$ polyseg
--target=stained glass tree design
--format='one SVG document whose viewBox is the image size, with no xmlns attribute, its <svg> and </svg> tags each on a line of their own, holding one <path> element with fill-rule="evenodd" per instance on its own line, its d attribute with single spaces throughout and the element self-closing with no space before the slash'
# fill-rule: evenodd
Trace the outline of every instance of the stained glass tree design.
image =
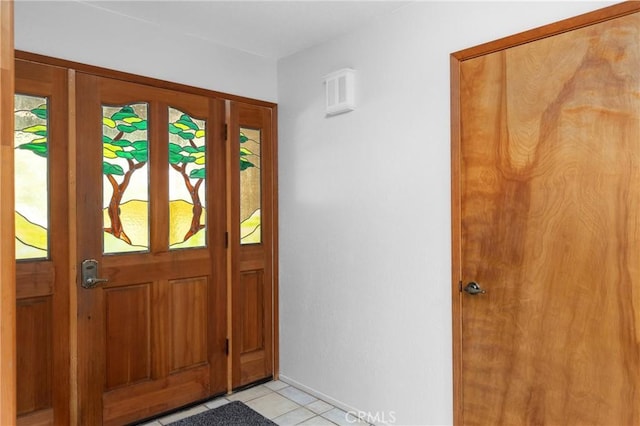
<svg viewBox="0 0 640 426">
<path fill-rule="evenodd" d="M 253 244 L 261 242 L 261 184 L 260 161 L 261 130 L 242 127 L 239 134 L 240 156 L 240 215 L 241 227 L 240 231 L 241 239 L 241 244 Z"/>
<path fill-rule="evenodd" d="M 205 122 L 201 120 L 195 120 L 191 117 L 174 109 L 170 109 L 170 116 L 179 115 L 179 118 L 169 123 L 168 129 L 170 134 L 169 151 L 169 166 L 180 175 L 189 196 L 192 207 L 190 225 L 186 231 L 182 241 L 186 241 L 197 233 L 205 228 L 202 216 L 206 201 L 202 199 L 201 188 L 206 179 L 206 165 Z M 172 216 L 171 227 L 176 222 Z"/>
<path fill-rule="evenodd" d="M 146 118 L 139 115 L 132 106 L 128 105 L 121 108 L 109 116 L 103 115 L 103 173 L 110 184 L 112 191 L 107 209 L 110 222 L 109 226 L 105 226 L 104 231 L 132 245 L 132 243 L 124 228 L 121 218 L 121 205 L 125 192 L 129 186 L 133 174 L 145 166 L 148 160 L 147 122 Z M 127 139 L 133 137 L 140 137 L 140 130 L 144 139 L 133 140 Z M 107 112 L 108 108 L 103 107 L 103 111 Z M 115 161 L 121 158 L 125 161 Z"/>
</svg>

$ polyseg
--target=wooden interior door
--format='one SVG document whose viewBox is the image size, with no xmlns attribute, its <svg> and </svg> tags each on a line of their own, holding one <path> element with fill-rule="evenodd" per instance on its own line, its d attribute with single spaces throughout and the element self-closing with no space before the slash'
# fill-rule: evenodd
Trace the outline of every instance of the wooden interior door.
<svg viewBox="0 0 640 426">
<path fill-rule="evenodd" d="M 640 425 L 640 71 L 640 16 L 638 3 L 617 6 L 514 38 L 453 55 L 454 113 L 453 155 L 454 219 L 454 303 L 456 418 L 457 424 Z M 473 281 L 486 293 L 471 294 L 463 290 Z"/>
<path fill-rule="evenodd" d="M 77 222 L 78 270 L 83 260 L 97 260 L 99 278 L 109 279 L 91 288 L 84 288 L 78 281 L 78 391 L 81 425 L 125 424 L 221 393 L 226 392 L 226 216 L 224 103 L 212 98 L 78 73 L 77 80 Z M 178 193 L 172 193 L 174 185 L 185 187 Z"/>
<path fill-rule="evenodd" d="M 67 74 L 65 69 L 16 60 L 15 101 L 15 168 L 16 280 L 17 411 L 18 424 L 65 424 L 69 423 L 69 261 L 69 247 L 67 213 L 68 209 L 67 92 Z"/>
<path fill-rule="evenodd" d="M 275 140 L 275 109 L 238 102 L 231 102 L 229 112 L 230 180 L 230 246 L 232 250 L 231 265 L 231 326 L 232 388 L 235 389 L 273 376 L 276 369 L 273 361 L 278 358 L 274 354 L 277 338 L 274 327 L 277 322 L 276 288 L 275 256 L 277 244 L 273 227 L 277 222 L 276 215 Z"/>
</svg>

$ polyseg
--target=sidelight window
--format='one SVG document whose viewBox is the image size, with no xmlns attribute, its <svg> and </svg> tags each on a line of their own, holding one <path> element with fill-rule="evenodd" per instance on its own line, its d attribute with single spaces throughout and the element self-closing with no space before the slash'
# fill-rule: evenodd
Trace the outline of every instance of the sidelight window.
<svg viewBox="0 0 640 426">
<path fill-rule="evenodd" d="M 16 245 L 16 260 L 39 259 L 49 259 L 49 213 L 48 194 L 49 148 L 47 136 L 48 128 L 48 98 L 17 94 L 14 99 L 15 105 L 14 115 L 15 119 L 14 145 L 15 149 L 14 157 L 15 165 L 15 223 Z"/>
<path fill-rule="evenodd" d="M 239 140 L 240 144 L 240 225 L 241 244 L 254 244 L 262 242 L 261 227 L 261 163 L 260 151 L 261 133 L 260 129 L 241 128 Z"/>
</svg>

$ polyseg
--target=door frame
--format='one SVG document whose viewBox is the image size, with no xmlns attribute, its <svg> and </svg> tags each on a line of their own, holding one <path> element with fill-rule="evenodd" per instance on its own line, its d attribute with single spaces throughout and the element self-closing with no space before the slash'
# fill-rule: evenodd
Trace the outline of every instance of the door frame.
<svg viewBox="0 0 640 426">
<path fill-rule="evenodd" d="M 14 106 L 14 61 L 13 0 L 0 1 L 0 200 L 0 266 L 0 336 L 0 405 L 0 424 L 13 424 L 16 420 L 16 324 L 15 320 L 16 310 L 15 255 L 14 204 L 14 168 L 13 145 L 14 120 L 13 116 Z"/>
<path fill-rule="evenodd" d="M 12 8 L 13 0 L 0 1 L 0 17 L 2 24 L 2 39 L 3 55 L 0 59 L 2 67 L 0 86 L 3 102 L 0 110 L 6 127 L 0 126 L 3 143 L 9 143 L 7 149 L 0 144 L 0 177 L 2 200 L 13 199 L 13 107 L 15 59 L 63 68 L 67 71 L 68 83 L 69 112 L 75 111 L 76 74 L 80 72 L 107 78 L 146 85 L 161 89 L 166 89 L 267 108 L 271 110 L 272 148 L 274 154 L 271 163 L 273 179 L 271 185 L 262 189 L 271 192 L 273 213 L 270 219 L 273 235 L 270 247 L 272 251 L 271 268 L 273 273 L 271 282 L 273 307 L 272 316 L 273 379 L 277 379 L 279 375 L 278 350 L 279 346 L 278 323 L 278 262 L 277 155 L 277 105 L 273 103 L 152 78 L 22 51 L 14 50 L 12 38 L 5 37 L 6 21 L 13 23 Z M 0 342 L 2 346 L 0 353 L 0 424 L 16 422 L 16 394 L 15 371 L 16 350 L 15 333 L 15 268 L 1 268 L 0 273 L 0 323 L 4 325 L 0 332 Z M 69 301 L 69 391 L 70 395 L 69 406 L 70 425 L 81 424 L 81 410 L 97 410 L 97 407 L 81 407 L 80 383 L 82 379 L 78 359 L 78 287 L 76 282 L 79 266 L 76 261 L 78 250 L 75 228 L 78 222 L 74 209 L 69 208 L 69 270 L 70 274 Z M 0 261 L 4 264 L 15 265 L 14 242 L 14 203 L 2 202 L 0 229 Z M 68 146 L 69 162 L 69 206 L 73 207 L 76 203 L 77 171 L 75 160 L 77 146 L 75 114 L 70 114 Z M 10 45 L 10 54 L 5 73 L 5 45 Z M 234 246 L 230 243 L 227 249 L 227 258 L 234 256 Z M 13 322 L 11 327 L 4 328 L 5 319 Z M 227 356 L 227 372 L 233 357 Z M 229 379 L 227 391 L 232 391 Z"/>
<path fill-rule="evenodd" d="M 513 47 L 631 14 L 640 11 L 640 2 L 625 2 L 574 17 L 456 52 L 450 54 L 451 142 L 451 154 L 452 264 L 452 275 L 451 290 L 452 294 L 453 374 L 453 420 L 456 425 L 464 425 L 463 408 L 463 391 L 462 328 L 462 240 L 461 217 L 462 197 L 461 184 L 461 130 L 463 117 L 460 112 L 461 99 L 464 94 L 460 90 L 460 70 L 463 62 L 475 58 Z"/>
</svg>

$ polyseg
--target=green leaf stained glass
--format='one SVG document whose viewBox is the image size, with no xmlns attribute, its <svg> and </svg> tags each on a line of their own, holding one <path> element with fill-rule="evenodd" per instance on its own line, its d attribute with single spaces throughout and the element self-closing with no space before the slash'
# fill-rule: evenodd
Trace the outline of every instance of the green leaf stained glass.
<svg viewBox="0 0 640 426">
<path fill-rule="evenodd" d="M 48 178 L 48 140 L 47 136 L 48 124 L 48 98 L 16 94 L 14 98 L 14 117 L 15 202 L 16 260 L 33 260 L 49 258 L 49 229 Z"/>
<path fill-rule="evenodd" d="M 169 239 L 170 249 L 206 247 L 206 210 L 207 206 L 206 183 L 206 121 L 195 118 L 177 109 L 169 107 L 168 112 L 169 116 L 168 131 L 169 142 L 168 146 L 169 172 Z"/>
<path fill-rule="evenodd" d="M 262 242 L 261 225 L 261 182 L 260 161 L 261 133 L 260 129 L 241 128 L 239 137 L 240 161 L 240 230 L 241 244 L 257 244 Z"/>
<path fill-rule="evenodd" d="M 132 252 L 149 251 L 149 212 L 148 137 L 147 126 L 148 106 L 145 102 L 121 106 L 102 105 L 103 116 L 102 120 L 103 128 L 102 142 L 103 146 L 103 219 L 104 225 L 103 250 L 105 254 L 114 254 Z"/>
</svg>

